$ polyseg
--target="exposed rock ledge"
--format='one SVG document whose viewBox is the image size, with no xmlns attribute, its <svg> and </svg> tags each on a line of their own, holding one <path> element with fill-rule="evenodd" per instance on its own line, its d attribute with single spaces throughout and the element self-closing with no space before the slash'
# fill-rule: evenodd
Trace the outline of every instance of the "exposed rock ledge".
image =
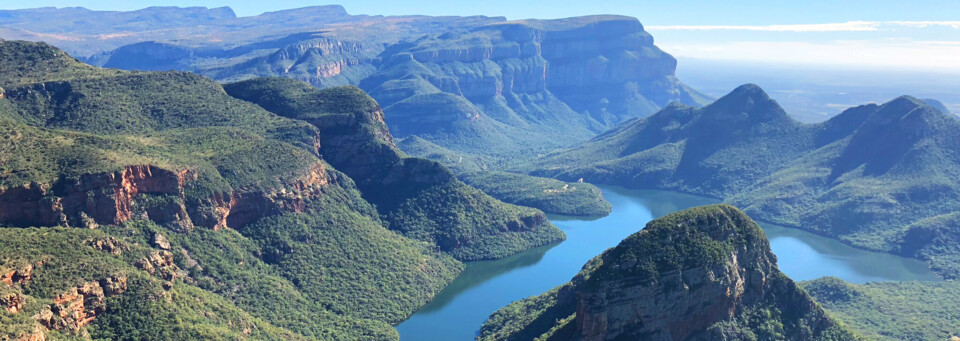
<svg viewBox="0 0 960 341">
<path fill-rule="evenodd" d="M 0 225 L 23 227 L 36 226 L 66 226 L 94 228 L 102 224 L 121 224 L 131 219 L 138 210 L 136 198 L 141 195 L 147 194 L 173 197 L 178 199 L 149 207 L 140 207 L 141 215 L 160 224 L 171 224 L 187 230 L 195 225 L 215 229 L 240 227 L 260 218 L 286 211 L 303 211 L 311 199 L 321 195 L 323 188 L 329 183 L 323 163 L 316 163 L 304 175 L 282 188 L 274 190 L 238 190 L 228 193 L 218 193 L 209 198 L 197 198 L 187 210 L 184 186 L 188 181 L 197 181 L 197 174 L 190 170 L 172 171 L 152 165 L 130 165 L 117 172 L 90 174 L 83 175 L 76 179 L 63 179 L 51 184 L 31 183 L 16 187 L 0 188 Z"/>
</svg>

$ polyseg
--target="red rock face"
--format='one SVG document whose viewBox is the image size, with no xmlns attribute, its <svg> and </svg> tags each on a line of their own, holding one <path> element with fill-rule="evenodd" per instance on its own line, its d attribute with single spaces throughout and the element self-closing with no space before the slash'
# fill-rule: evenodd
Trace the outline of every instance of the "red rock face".
<svg viewBox="0 0 960 341">
<path fill-rule="evenodd" d="M 215 195 L 205 204 L 213 207 L 213 212 L 199 212 L 195 210 L 190 212 L 194 224 L 216 230 L 227 228 L 238 228 L 253 222 L 260 218 L 278 214 L 282 212 L 303 212 L 309 205 L 310 200 L 317 198 L 323 194 L 323 189 L 329 184 L 329 179 L 323 165 L 318 163 L 302 176 L 287 186 L 289 187 L 270 191 L 246 192 L 237 192 L 224 195 Z"/>
<path fill-rule="evenodd" d="M 140 193 L 175 195 L 182 196 L 182 185 L 190 176 L 188 171 L 174 172 L 149 165 L 134 165 L 117 172 L 84 175 L 78 179 L 60 181 L 53 186 L 36 184 L 29 184 L 19 187 L 0 189 L 0 223 L 15 226 L 52 226 L 59 225 L 82 226 L 85 217 L 98 224 L 120 224 L 130 219 L 133 198 Z M 172 207 L 181 219 L 190 219 L 182 208 Z"/>
<path fill-rule="evenodd" d="M 110 277 L 97 282 L 89 282 L 68 290 L 54 298 L 54 303 L 47 309 L 33 317 L 43 326 L 50 330 L 66 331 L 75 333 L 93 321 L 97 315 L 102 314 L 106 308 L 106 298 L 121 294 L 127 289 L 127 281 L 125 277 Z"/>
<path fill-rule="evenodd" d="M 0 223 L 18 226 L 53 226 L 65 222 L 66 218 L 63 214 L 63 208 L 60 199 L 48 197 L 48 189 L 36 183 L 12 188 L 0 188 Z"/>
<path fill-rule="evenodd" d="M 176 172 L 149 165 L 137 165 L 127 166 L 121 171 L 110 173 L 88 174 L 76 179 L 62 180 L 52 185 L 29 184 L 18 187 L 0 189 L 0 224 L 25 227 L 32 226 L 81 226 L 94 227 L 99 224 L 121 224 L 132 219 L 136 197 L 141 194 L 170 195 L 181 198 L 175 202 L 147 209 L 146 214 L 149 219 L 162 224 L 172 223 L 187 228 L 197 225 L 216 229 L 242 226 L 262 217 L 288 211 L 301 212 L 307 207 L 309 200 L 322 194 L 322 189 L 329 182 L 322 164 L 318 163 L 301 177 L 281 189 L 257 192 L 236 192 L 219 194 L 205 200 L 205 205 L 213 206 L 214 212 L 187 211 L 182 187 L 187 182 L 196 180 L 196 174 L 187 170 Z"/>
<path fill-rule="evenodd" d="M 14 292 L 10 292 L 0 295 L 0 307 L 2 307 L 10 313 L 15 314 L 19 312 L 23 308 L 23 304 L 25 300 L 24 296 L 18 291 Z"/>
<path fill-rule="evenodd" d="M 27 264 L 19 269 L 9 270 L 4 273 L 0 273 L 0 282 L 10 286 L 21 284 L 27 282 L 31 279 L 34 266 L 31 264 Z"/>
</svg>

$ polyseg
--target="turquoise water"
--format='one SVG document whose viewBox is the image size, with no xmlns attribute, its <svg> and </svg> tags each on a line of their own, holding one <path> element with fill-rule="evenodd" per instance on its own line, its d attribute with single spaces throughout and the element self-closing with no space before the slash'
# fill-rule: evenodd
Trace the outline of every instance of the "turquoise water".
<svg viewBox="0 0 960 341">
<path fill-rule="evenodd" d="M 716 200 L 678 193 L 661 191 L 635 191 L 613 188 L 603 188 L 604 196 L 614 205 L 611 214 L 600 219 L 588 219 L 551 216 L 550 220 L 567 234 L 566 242 L 533 249 L 506 259 L 468 263 L 464 272 L 430 303 L 397 327 L 402 340 L 472 340 L 483 323 L 491 313 L 513 301 L 542 293 L 570 280 L 589 259 L 618 244 L 622 239 L 638 231 L 650 220 L 686 208 L 715 203 Z M 831 239 L 803 231 L 769 224 L 761 224 L 767 234 L 781 270 L 795 280 L 806 280 L 826 276 L 835 276 L 854 283 L 889 280 L 937 280 L 936 276 L 920 261 L 887 254 L 860 250 Z"/>
</svg>

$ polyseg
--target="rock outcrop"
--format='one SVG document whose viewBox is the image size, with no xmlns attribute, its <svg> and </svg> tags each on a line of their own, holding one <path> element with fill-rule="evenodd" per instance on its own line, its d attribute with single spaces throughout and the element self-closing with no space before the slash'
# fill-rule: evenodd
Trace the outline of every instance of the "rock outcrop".
<svg viewBox="0 0 960 341">
<path fill-rule="evenodd" d="M 18 291 L 8 291 L 4 292 L 0 292 L 0 308 L 3 308 L 10 313 L 15 314 L 19 312 L 23 307 L 24 303 L 26 299 L 22 293 Z"/>
<path fill-rule="evenodd" d="M 127 288 L 127 277 L 119 276 L 105 278 L 99 281 L 86 283 L 63 292 L 53 299 L 54 303 L 34 317 L 41 325 L 48 329 L 76 333 L 95 319 L 97 315 L 104 313 L 106 309 L 106 298 L 122 294 Z"/>
<path fill-rule="evenodd" d="M 195 205 L 191 203 L 189 212 L 195 225 L 211 228 L 215 230 L 226 228 L 236 228 L 244 226 L 263 217 L 274 215 L 284 212 L 303 212 L 308 206 L 311 200 L 323 194 L 323 190 L 329 183 L 328 175 L 322 163 L 317 163 L 295 180 L 281 188 L 251 191 L 240 190 L 229 193 L 218 193 L 209 198 L 199 198 Z"/>
<path fill-rule="evenodd" d="M 5 266 L 4 268 L 0 268 L 0 282 L 9 286 L 21 285 L 29 282 L 32 277 L 33 272 L 35 268 L 43 265 L 43 261 L 39 262 L 35 265 L 28 262 L 18 261 L 9 266 Z"/>
<path fill-rule="evenodd" d="M 173 195 L 182 196 L 182 187 L 190 176 L 190 172 L 186 171 L 175 172 L 150 165 L 128 165 L 118 172 L 83 175 L 76 179 L 63 179 L 53 184 L 39 184 L 33 183 L 18 187 L 0 189 L 0 224 L 19 226 L 52 226 L 59 225 L 84 226 L 84 220 L 89 219 L 98 224 L 120 224 L 130 219 L 134 204 L 134 198 L 140 194 Z M 170 221 L 188 225 L 189 219 L 182 204 L 170 207 L 160 207 L 155 210 L 170 215 Z"/>
<path fill-rule="evenodd" d="M 53 184 L 41 184 L 31 183 L 17 187 L 0 189 L 0 224 L 11 226 L 76 226 L 93 228 L 102 224 L 118 225 L 136 217 L 149 219 L 157 223 L 175 226 L 179 229 L 189 229 L 195 225 L 216 229 L 244 226 L 262 217 L 287 212 L 302 212 L 309 204 L 310 199 L 322 195 L 323 189 L 328 183 L 326 171 L 322 162 L 311 166 L 303 175 L 280 188 L 249 191 L 240 190 L 228 193 L 220 193 L 208 198 L 189 198 L 184 195 L 184 189 L 188 182 L 197 180 L 194 172 L 187 170 L 173 171 L 150 165 L 138 165 L 126 166 L 118 172 L 81 175 L 78 179 L 62 179 Z M 137 202 L 141 195 L 168 196 L 175 200 L 152 201 L 146 206 Z M 134 216 L 137 211 L 142 216 Z"/>
<path fill-rule="evenodd" d="M 827 335 L 842 339 L 853 339 L 852 335 L 829 317 L 806 293 L 777 269 L 775 257 L 760 227 L 733 206 L 716 205 L 687 210 L 652 221 L 645 228 L 589 262 L 570 283 L 541 296 L 520 301 L 494 314 L 481 331 L 480 340 L 518 340 L 539 337 L 555 340 L 735 340 L 753 338 L 767 340 L 818 340 Z M 531 311 L 537 311 L 531 316 L 514 316 Z"/>
</svg>

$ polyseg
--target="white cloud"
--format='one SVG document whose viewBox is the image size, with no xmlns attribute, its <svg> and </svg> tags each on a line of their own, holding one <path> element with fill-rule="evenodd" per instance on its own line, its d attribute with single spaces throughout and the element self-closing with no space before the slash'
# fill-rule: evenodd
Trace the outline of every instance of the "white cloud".
<svg viewBox="0 0 960 341">
<path fill-rule="evenodd" d="M 849 21 L 842 23 L 807 24 L 773 25 L 681 25 L 659 26 L 647 26 L 646 29 L 652 31 L 664 31 L 668 30 L 677 31 L 705 31 L 728 30 L 755 31 L 778 32 L 864 32 L 879 31 L 885 26 L 898 26 L 915 28 L 940 27 L 950 27 L 956 29 L 960 29 L 960 21 Z"/>
<path fill-rule="evenodd" d="M 820 42 L 778 41 L 738 41 L 707 43 L 699 43 L 659 44 L 664 50 L 676 56 L 704 59 L 732 60 L 752 62 L 833 65 L 852 67 L 877 67 L 893 69 L 920 69 L 954 73 L 960 73 L 960 62 L 957 58 L 960 54 L 960 43 L 953 41 L 869 40 L 822 41 Z"/>
</svg>

